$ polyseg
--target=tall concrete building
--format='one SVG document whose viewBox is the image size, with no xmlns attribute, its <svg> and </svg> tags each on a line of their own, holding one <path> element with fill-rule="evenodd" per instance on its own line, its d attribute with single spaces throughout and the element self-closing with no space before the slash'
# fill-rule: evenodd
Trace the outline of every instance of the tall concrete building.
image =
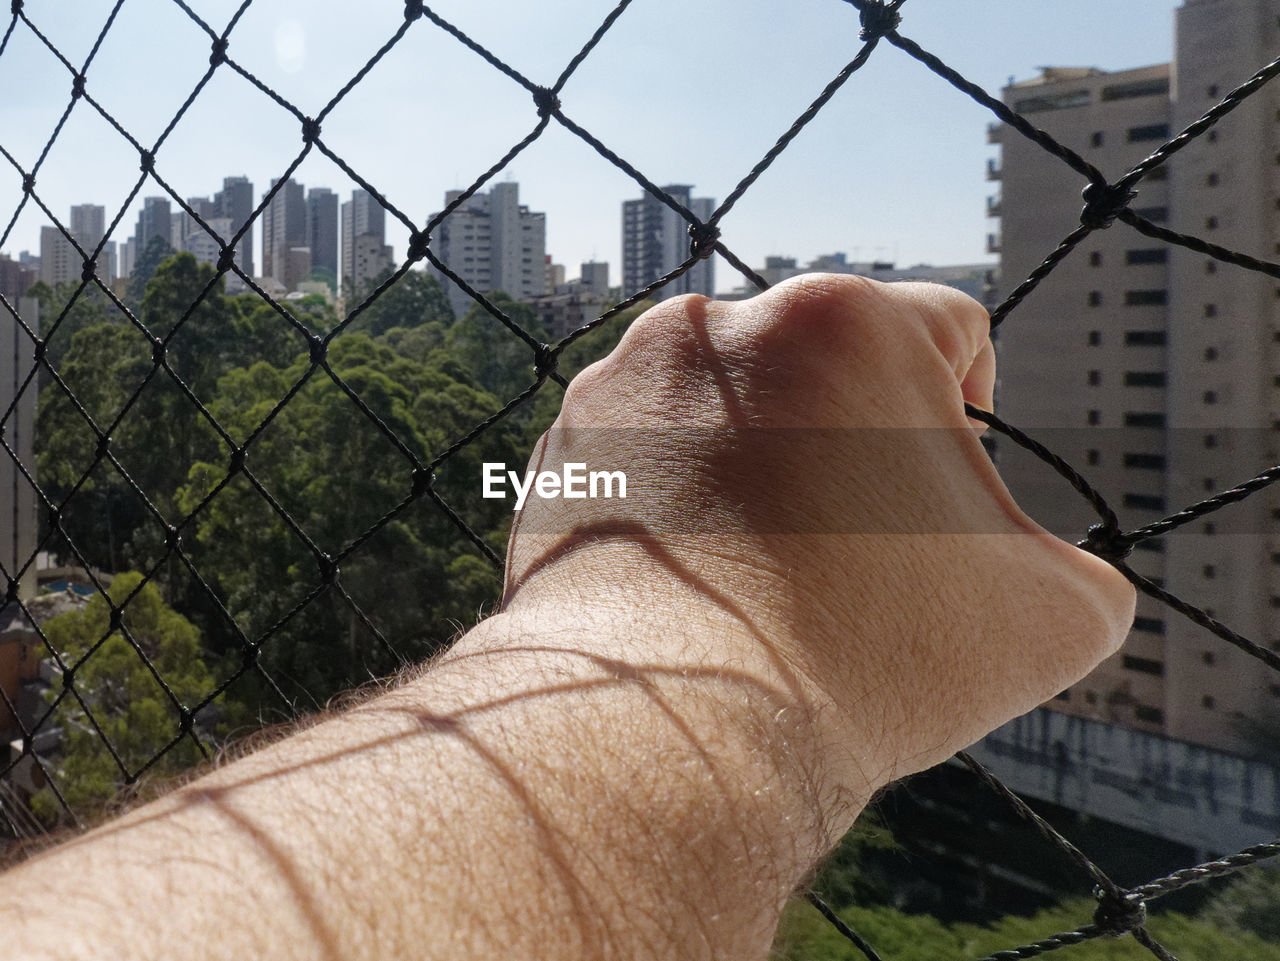
<svg viewBox="0 0 1280 961">
<path fill-rule="evenodd" d="M 344 296 L 349 298 L 362 291 L 370 281 L 392 265 L 392 252 L 385 242 L 385 210 L 372 195 L 362 188 L 353 190 L 352 199 L 341 204 L 341 266 L 340 283 Z"/>
<path fill-rule="evenodd" d="M 664 276 L 690 257 L 690 240 L 687 221 L 656 198 L 646 193 L 641 199 L 624 201 L 622 211 L 622 276 L 623 294 L 629 295 Z M 660 295 L 666 297 L 684 293 L 714 294 L 714 255 L 696 263 L 691 269 L 663 289 Z M 694 198 L 690 185 L 668 185 L 662 188 L 705 223 L 716 208 L 712 198 Z"/>
<path fill-rule="evenodd" d="M 307 246 L 310 250 L 310 265 L 312 270 L 322 269 L 331 273 L 334 283 L 338 281 L 339 259 L 339 204 L 337 194 L 326 188 L 313 188 L 307 193 L 306 210 Z"/>
<path fill-rule="evenodd" d="M 1280 288 L 1273 280 L 1149 238 L 1119 223 L 1091 235 L 999 329 L 999 413 L 1076 464 L 1118 509 L 1125 529 L 1137 528 L 1261 472 L 1280 456 Z M 1177 11 L 1174 63 L 1118 72 L 1052 68 L 1004 90 L 1006 103 L 1116 179 L 1273 57 L 1280 44 L 1280 0 L 1187 0 Z M 1060 712 L 1228 752 L 1257 755 L 1280 734 L 1280 680 L 1253 659 L 1141 594 L 1134 629 L 1121 650 L 1051 705 Z M 1280 88 L 1266 87 L 1141 183 L 1130 208 L 1158 224 L 1272 261 L 1280 254 Z M 1245 635 L 1280 651 L 1280 498 L 1267 492 L 1158 539 L 1141 542 L 1128 561 L 1133 568 Z M 1003 154 L 987 171 L 1002 187 L 987 209 L 1002 222 L 989 244 L 1001 253 L 1002 284 L 1011 290 L 1079 223 L 1082 177 L 1007 126 L 990 132 Z M 1097 517 L 1045 466 L 1003 440 L 999 446 L 1000 471 L 1026 510 L 1055 532 L 1079 538 Z"/>
<path fill-rule="evenodd" d="M 547 294 L 546 247 L 546 219 L 544 213 L 532 211 L 519 203 L 517 182 L 495 184 L 488 193 L 478 193 L 443 220 L 432 239 L 433 248 L 440 259 L 473 288 L 483 294 L 500 290 L 519 300 Z M 442 273 L 432 268 L 432 273 L 440 282 L 457 314 L 465 313 L 473 303 L 470 297 Z M 460 191 L 449 191 L 445 199 L 446 206 L 459 196 Z"/>
<path fill-rule="evenodd" d="M 304 186 L 289 178 L 264 209 L 262 222 L 263 240 L 263 276 L 272 278 L 288 291 L 293 291 L 306 276 L 295 276 L 303 258 L 290 252 L 307 247 L 307 211 Z M 279 182 L 272 179 L 272 189 Z"/>
<path fill-rule="evenodd" d="M 80 282 L 83 270 L 82 259 L 75 246 L 57 227 L 46 225 L 41 228 L 41 249 L 39 279 L 50 286 Z M 72 205 L 66 226 L 71 235 L 86 255 L 91 255 L 102 241 L 105 233 L 105 208 L 99 205 Z M 98 276 L 108 283 L 115 275 L 115 244 L 109 243 L 104 246 L 97 265 Z"/>
<path fill-rule="evenodd" d="M 26 383 L 34 364 L 31 338 L 18 321 L 17 316 L 36 334 L 40 331 L 39 304 L 34 298 L 19 298 L 9 304 L 18 311 L 18 315 L 0 305 L 0 416 L 4 416 L 3 431 L 5 442 L 13 453 L 0 449 L 0 544 L 0 567 L 6 575 L 13 576 L 33 558 L 37 541 L 37 493 L 19 468 L 19 463 L 32 477 L 36 476 L 34 433 L 37 385 Z M 36 593 L 36 566 L 32 562 L 19 580 L 21 597 L 26 601 Z"/>
<path fill-rule="evenodd" d="M 39 280 L 51 287 L 78 281 L 82 273 L 82 261 L 73 244 L 56 226 L 45 225 L 40 228 L 40 265 Z"/>
<path fill-rule="evenodd" d="M 212 216 L 228 220 L 230 236 L 234 236 L 252 216 L 254 211 L 254 187 L 246 176 L 224 177 L 223 188 L 214 195 Z M 235 249 L 235 261 L 244 273 L 251 277 L 255 276 L 254 269 L 254 249 L 253 238 L 254 230 L 247 230 Z M 229 275 L 227 282 L 229 290 L 241 288 L 244 283 L 233 275 Z"/>
<path fill-rule="evenodd" d="M 141 257 L 150 241 L 157 236 L 173 247 L 172 216 L 169 200 L 163 197 L 146 197 L 143 203 L 143 208 L 139 215 L 134 237 L 135 245 L 135 257 Z"/>
</svg>

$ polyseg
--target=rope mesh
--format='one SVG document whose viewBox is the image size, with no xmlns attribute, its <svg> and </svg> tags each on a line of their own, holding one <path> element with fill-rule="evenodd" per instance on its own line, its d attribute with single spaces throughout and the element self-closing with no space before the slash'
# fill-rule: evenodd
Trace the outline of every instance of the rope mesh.
<svg viewBox="0 0 1280 961">
<path fill-rule="evenodd" d="M 235 60 L 233 35 L 253 0 L 245 0 L 220 30 L 181 0 L 171 2 L 208 40 L 208 68 L 154 141 L 142 143 L 94 97 L 95 58 L 127 0 L 116 0 L 85 60 L 75 65 L 51 42 L 23 0 L 13 0 L 0 57 L 21 32 L 39 41 L 65 68 L 71 97 L 33 165 L 25 168 L 0 139 L 0 156 L 21 180 L 21 197 L 0 234 L 3 248 L 25 210 L 35 207 L 72 247 L 84 270 L 70 297 L 40 333 L 22 318 L 18 304 L 3 302 L 25 336 L 32 366 L 0 420 L 0 445 L 33 491 L 44 516 L 39 545 L 20 569 L 4 571 L 6 601 L 29 619 L 57 676 L 43 710 L 22 726 L 21 749 L 0 770 L 0 784 L 24 763 L 38 770 L 67 817 L 78 818 L 77 807 L 36 745 L 43 731 L 69 724 L 97 740 L 119 783 L 132 786 L 171 754 L 210 758 L 221 697 L 240 684 L 253 683 L 292 716 L 305 689 L 269 669 L 263 654 L 325 606 L 340 612 L 359 648 L 378 651 L 362 669 L 371 677 L 422 652 L 399 642 L 353 591 L 348 565 L 395 542 L 398 522 L 411 512 L 430 512 L 441 521 L 436 534 L 462 537 L 474 555 L 500 568 L 499 546 L 469 519 L 444 480 L 451 462 L 497 433 L 552 384 L 566 386 L 557 366 L 572 344 L 660 291 L 707 256 L 719 255 L 758 290 L 768 285 L 727 246 L 719 226 L 738 201 L 876 51 L 897 48 L 1087 180 L 1080 223 L 992 313 L 992 328 L 1008 322 L 1019 306 L 1092 233 L 1119 223 L 1147 236 L 1262 274 L 1280 278 L 1280 265 L 1158 226 L 1129 209 L 1136 186 L 1280 73 L 1280 59 L 1261 67 L 1190 125 L 1115 180 L 904 35 L 904 0 L 844 0 L 861 29 L 854 55 L 704 221 L 579 123 L 560 98 L 567 82 L 634 2 L 621 0 L 548 86 L 526 76 L 419 0 L 407 0 L 401 25 L 312 118 Z M 565 129 L 689 225 L 689 257 L 675 269 L 555 342 L 544 342 L 509 306 L 473 289 L 432 251 L 431 238 L 442 222 L 500 174 L 553 124 Z M 420 222 L 367 179 L 324 138 L 327 116 L 412 32 L 431 30 L 448 35 L 529 94 L 532 128 L 433 218 Z M 372 401 L 370 385 L 358 366 L 336 361 L 345 334 L 423 260 L 457 284 L 521 349 L 530 372 L 524 386 L 438 444 L 434 455 L 402 431 L 390 406 Z M 407 257 L 327 331 L 262 288 L 240 265 L 234 252 L 294 172 L 313 152 L 326 156 L 410 234 Z M 237 233 L 224 237 L 170 185 L 164 148 L 205 87 L 220 73 L 234 73 L 295 118 L 298 128 L 298 151 Z M 402 493 L 332 542 L 332 530 L 319 537 L 254 466 L 256 451 L 270 443 L 300 395 L 331 386 L 383 461 L 398 464 Z M 219 245 L 218 265 L 197 296 L 161 326 L 144 322 L 142 305 L 128 302 L 98 276 L 106 244 L 146 184 L 154 185 Z M 246 419 L 206 402 L 207 391 L 190 382 L 181 361 L 185 337 L 231 276 L 268 308 L 288 349 L 306 359 L 292 366 L 275 402 Z M 1097 912 L 1076 929 L 991 955 L 991 959 L 1026 958 L 1100 936 L 1129 935 L 1162 960 L 1173 957 L 1146 929 L 1146 903 L 1173 891 L 1280 855 L 1280 840 L 1130 887 L 1121 887 L 972 757 L 960 759 L 1079 873 L 1081 884 L 1097 898 Z M 1280 466 L 1147 526 L 1126 531 L 1104 496 L 1080 473 L 1039 442 L 996 416 L 969 406 L 968 412 L 1057 472 L 1100 518 L 1080 545 L 1114 564 L 1139 590 L 1278 671 L 1280 657 L 1129 568 L 1124 559 L 1134 546 L 1252 495 L 1280 479 Z M 86 249 L 41 197 L 40 183 L 48 158 L 74 111 L 92 111 L 136 153 L 140 174 L 95 249 Z M 226 595 L 203 575 L 196 532 L 221 497 L 253 505 L 253 517 L 279 519 L 289 537 L 277 545 L 295 578 L 283 609 L 234 616 Z M 82 401 L 84 377 L 49 360 L 49 346 L 82 302 L 104 302 L 148 358 L 113 417 L 103 418 Z M 212 683 L 194 686 L 163 668 L 147 638 L 136 636 L 125 616 L 155 584 L 180 585 L 188 604 L 219 628 L 233 667 Z M 19 594 L 19 582 L 46 549 L 70 556 L 109 603 L 105 629 L 95 643 L 69 657 L 47 636 Z M 161 398 L 180 400 L 193 415 L 189 453 L 205 465 L 200 494 L 181 504 L 159 503 L 155 486 L 119 458 L 117 437 Z M 151 563 L 127 595 L 112 594 L 67 519 L 108 482 L 127 491 L 129 509 L 149 538 Z M 102 698 L 83 679 L 114 638 L 120 638 L 144 668 L 168 712 L 167 732 L 139 758 L 101 713 Z M 53 495 L 42 486 L 11 441 L 23 395 L 42 389 L 69 406 L 94 453 Z M 868 958 L 879 961 L 872 946 L 811 894 L 819 910 Z M 15 838 L 30 833 L 19 811 L 0 796 L 4 828 Z M 18 707 L 2 689 L 3 708 L 20 718 Z"/>
</svg>

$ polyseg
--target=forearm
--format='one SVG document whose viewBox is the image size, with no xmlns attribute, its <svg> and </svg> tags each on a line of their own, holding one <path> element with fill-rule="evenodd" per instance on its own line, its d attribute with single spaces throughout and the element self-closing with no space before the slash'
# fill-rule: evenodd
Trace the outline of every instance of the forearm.
<svg viewBox="0 0 1280 961">
<path fill-rule="evenodd" d="M 189 957 L 367 958 L 478 957 L 764 957 L 783 900 L 844 824 L 825 824 L 833 809 L 816 760 L 811 701 L 741 623 L 713 612 L 615 620 L 607 613 L 544 609 L 490 619 L 424 675 L 350 712 L 225 768 L 94 834 L 6 876 L 7 927 L 30 957 L 172 957 L 179 949 Z M 844 798 L 839 821 L 850 819 L 865 797 Z M 662 635 L 680 654 L 656 656 Z"/>
</svg>

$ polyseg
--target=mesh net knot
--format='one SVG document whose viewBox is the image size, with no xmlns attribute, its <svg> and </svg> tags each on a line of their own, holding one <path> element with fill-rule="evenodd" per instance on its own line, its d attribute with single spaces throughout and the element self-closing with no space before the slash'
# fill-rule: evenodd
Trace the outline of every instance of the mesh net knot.
<svg viewBox="0 0 1280 961">
<path fill-rule="evenodd" d="M 417 262 L 426 256 L 430 243 L 430 234 L 425 231 L 414 231 L 410 238 L 407 250 L 407 256 L 411 262 Z"/>
<path fill-rule="evenodd" d="M 324 583 L 331 584 L 335 582 L 339 573 L 339 568 L 337 563 L 328 553 L 323 553 L 317 556 L 317 563 L 321 577 Z"/>
<path fill-rule="evenodd" d="M 18 583 L 14 578 L 9 578 L 5 598 L 5 604 L 11 604 L 17 600 L 19 587 Z"/>
<path fill-rule="evenodd" d="M 229 473 L 233 475 L 243 470 L 247 460 L 247 450 L 243 447 L 237 447 L 232 453 L 229 462 Z"/>
<path fill-rule="evenodd" d="M 1080 215 L 1080 222 L 1085 226 L 1095 229 L 1105 229 L 1113 223 L 1119 213 L 1126 208 L 1137 195 L 1136 191 L 1123 186 L 1096 182 L 1091 182 L 1082 189 L 1082 197 L 1085 203 Z"/>
<path fill-rule="evenodd" d="M 705 259 L 713 253 L 721 235 L 719 228 L 712 224 L 693 223 L 688 227 L 688 232 L 691 239 L 690 248 L 690 255 L 699 259 Z"/>
<path fill-rule="evenodd" d="M 320 131 L 320 125 L 318 121 L 310 117 L 305 117 L 302 123 L 302 138 L 305 144 L 310 145 L 319 137 Z"/>
<path fill-rule="evenodd" d="M 540 117 L 545 118 L 558 110 L 561 104 L 559 98 L 552 89 L 545 87 L 536 87 L 532 94 Z"/>
<path fill-rule="evenodd" d="M 77 73 L 73 79 L 72 94 L 72 99 L 75 100 L 83 96 L 85 92 L 85 78 L 83 73 Z"/>
<path fill-rule="evenodd" d="M 223 273 L 230 271 L 234 264 L 234 249 L 223 245 L 220 251 L 217 263 L 217 268 L 218 272 Z"/>
<path fill-rule="evenodd" d="M 416 499 L 426 494 L 433 484 L 435 480 L 435 476 L 434 472 L 426 468 L 418 468 L 413 471 L 411 477 L 411 496 Z"/>
<path fill-rule="evenodd" d="M 154 155 L 151 151 L 143 150 L 140 154 L 140 169 L 145 173 L 151 173 L 154 168 Z"/>
<path fill-rule="evenodd" d="M 1118 562 L 1129 556 L 1133 549 L 1133 545 L 1115 525 L 1100 523 L 1089 528 L 1085 539 L 1077 544 L 1078 547 L 1089 552 L 1102 559 L 1112 563 Z"/>
<path fill-rule="evenodd" d="M 324 363 L 327 358 L 327 349 L 328 345 L 325 340 L 317 336 L 313 336 L 309 343 L 309 355 L 312 366 L 318 366 Z"/>
<path fill-rule="evenodd" d="M 24 4 L 24 0 L 12 0 L 11 5 L 11 15 L 17 16 L 21 13 Z"/>
<path fill-rule="evenodd" d="M 166 549 L 173 550 L 180 546 L 182 541 L 180 530 L 175 526 L 171 525 L 166 530 L 165 543 Z"/>
<path fill-rule="evenodd" d="M 167 348 L 164 342 L 157 339 L 152 343 L 152 357 L 154 366 L 158 368 L 164 364 L 167 356 Z"/>
<path fill-rule="evenodd" d="M 90 258 L 86 258 L 83 262 L 81 276 L 82 281 L 88 282 L 94 277 L 96 270 L 96 262 Z"/>
<path fill-rule="evenodd" d="M 1098 893 L 1099 904 L 1094 914 L 1093 923 L 1104 936 L 1117 937 L 1141 927 L 1145 924 L 1147 917 L 1146 903 L 1138 896 L 1125 894 L 1119 891 Z"/>
<path fill-rule="evenodd" d="M 535 370 L 537 377 L 541 380 L 557 372 L 559 355 L 548 344 L 540 344 L 535 353 Z"/>
<path fill-rule="evenodd" d="M 34 174 L 24 174 L 22 181 L 22 186 L 24 194 L 29 194 L 34 190 L 35 180 Z"/>
<path fill-rule="evenodd" d="M 225 62 L 227 58 L 226 53 L 228 46 L 228 40 L 224 37 L 218 37 L 212 44 L 209 60 L 211 65 L 216 66 Z"/>
<path fill-rule="evenodd" d="M 859 35 L 861 40 L 868 42 L 878 40 L 885 35 L 894 31 L 901 24 L 901 16 L 896 10 L 888 7 L 880 0 L 859 4 L 861 30 Z"/>
<path fill-rule="evenodd" d="M 422 0 L 406 0 L 405 7 L 404 16 L 406 20 L 411 22 L 420 18 L 424 15 L 424 5 Z"/>
</svg>

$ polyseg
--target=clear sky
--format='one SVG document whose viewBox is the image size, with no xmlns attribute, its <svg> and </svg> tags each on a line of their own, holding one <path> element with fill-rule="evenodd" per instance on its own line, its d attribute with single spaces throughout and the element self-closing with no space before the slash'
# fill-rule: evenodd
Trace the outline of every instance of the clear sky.
<svg viewBox="0 0 1280 961">
<path fill-rule="evenodd" d="M 842 0 L 636 0 L 562 91 L 563 111 L 657 183 L 693 183 L 696 194 L 721 200 L 859 48 L 857 10 Z M 884 44 L 723 221 L 723 240 L 753 267 L 771 253 L 806 259 L 834 251 L 910 265 L 985 261 L 986 164 L 995 149 L 984 142 L 989 114 L 897 49 Z M 332 113 L 322 130 L 323 141 L 420 224 L 441 207 L 444 190 L 464 187 L 534 127 L 538 116 L 528 93 L 425 19 Z M 1123 69 L 1170 59 L 1173 0 L 906 0 L 901 31 L 996 95 L 1009 78 L 1026 79 L 1048 64 Z M 402 0 L 255 0 L 230 36 L 229 55 L 308 114 L 315 114 L 393 32 L 404 18 Z M 303 146 L 295 119 L 224 66 L 157 154 L 157 170 L 184 196 L 211 196 L 226 175 L 248 175 L 260 195 Z M 208 66 L 208 41 L 171 0 L 127 0 L 87 75 L 87 88 L 139 141 L 153 142 Z M 499 177 L 519 181 L 522 202 L 547 214 L 548 252 L 575 277 L 581 260 L 608 259 L 614 284 L 619 278 L 620 200 L 640 195 L 640 188 L 555 123 Z M 613 6 L 612 0 L 441 0 L 429 6 L 535 81 L 549 84 Z M 139 172 L 136 152 L 86 104 L 78 104 L 38 175 L 37 192 L 61 218 L 74 203 L 101 203 L 115 217 Z M 21 24 L 0 61 L 0 145 L 30 169 L 70 98 L 70 75 Z M 26 13 L 74 63 L 82 62 L 114 3 L 103 0 L 26 0 Z M 354 184 L 332 161 L 314 152 L 295 175 L 302 183 L 348 194 Z M 43 213 L 29 204 L 2 249 L 37 251 Z M 6 221 L 22 198 L 19 176 L 0 162 L 0 216 Z M 219 32 L 239 4 L 227 0 L 187 0 Z M 121 242 L 134 232 L 137 199 L 112 236 Z M 720 260 L 716 286 L 728 290 L 740 281 Z M 406 234 L 391 228 L 388 239 L 402 257 Z M 1241 64 L 1242 81 L 1260 64 Z M 161 193 L 149 183 L 138 196 Z"/>
</svg>

